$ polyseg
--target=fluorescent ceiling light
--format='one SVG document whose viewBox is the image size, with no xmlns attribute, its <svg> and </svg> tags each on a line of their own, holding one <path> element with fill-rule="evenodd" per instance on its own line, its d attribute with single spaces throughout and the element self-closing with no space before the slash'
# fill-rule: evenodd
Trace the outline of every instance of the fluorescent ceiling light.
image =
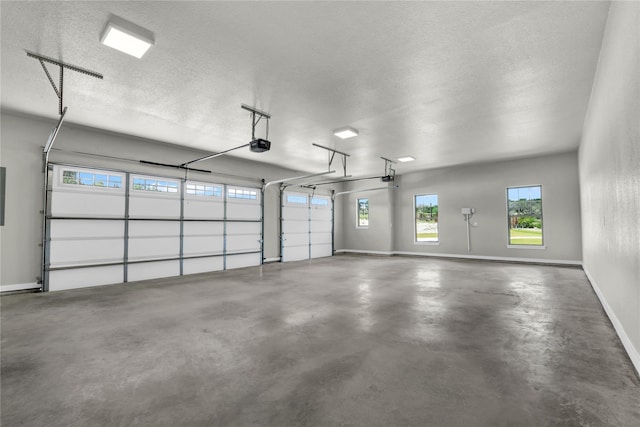
<svg viewBox="0 0 640 427">
<path fill-rule="evenodd" d="M 137 58 L 141 58 L 150 47 L 154 45 L 154 35 L 151 31 L 147 30 L 121 18 L 115 16 L 111 16 L 103 32 L 101 39 L 101 43 L 107 46 L 114 48 Z"/>
<path fill-rule="evenodd" d="M 334 130 L 334 135 L 342 139 L 345 139 L 357 136 L 359 134 L 357 130 L 353 128 L 349 127 L 345 127 L 340 129 Z"/>
<path fill-rule="evenodd" d="M 410 162 L 415 160 L 415 158 L 411 156 L 405 156 L 398 158 L 399 163 L 400 162 Z"/>
</svg>

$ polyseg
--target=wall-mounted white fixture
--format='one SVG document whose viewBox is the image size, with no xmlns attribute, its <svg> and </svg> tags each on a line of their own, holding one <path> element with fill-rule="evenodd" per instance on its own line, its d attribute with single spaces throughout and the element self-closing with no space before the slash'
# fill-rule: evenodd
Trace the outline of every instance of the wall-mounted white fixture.
<svg viewBox="0 0 640 427">
<path fill-rule="evenodd" d="M 337 129 L 333 131 L 334 135 L 342 139 L 346 139 L 358 136 L 359 134 L 358 130 L 355 129 L 350 127 L 347 127 L 343 128 Z"/>
<path fill-rule="evenodd" d="M 462 208 L 461 211 L 462 214 L 466 223 L 467 234 L 468 252 L 472 251 L 471 250 L 470 243 L 470 220 L 473 215 L 475 212 L 475 208 Z M 471 224 L 471 226 L 475 227 L 478 225 L 476 221 L 475 223 Z"/>
<path fill-rule="evenodd" d="M 137 58 L 141 58 L 154 43 L 154 34 L 150 31 L 143 28 L 135 24 L 113 15 L 109 19 L 101 37 L 101 43 Z"/>
<path fill-rule="evenodd" d="M 397 160 L 400 162 L 410 162 L 415 160 L 415 158 L 411 156 L 402 156 L 404 157 L 399 157 Z"/>
</svg>

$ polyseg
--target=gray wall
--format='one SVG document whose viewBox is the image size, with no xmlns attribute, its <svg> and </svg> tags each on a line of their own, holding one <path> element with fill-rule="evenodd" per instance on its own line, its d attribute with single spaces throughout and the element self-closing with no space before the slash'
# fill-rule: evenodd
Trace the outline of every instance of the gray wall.
<svg viewBox="0 0 640 427">
<path fill-rule="evenodd" d="M 0 159 L 1 165 L 7 167 L 6 206 L 5 226 L 0 227 L 0 257 L 2 268 L 0 285 L 9 285 L 35 282 L 40 273 L 40 254 L 42 194 L 42 169 L 41 156 L 42 148 L 55 124 L 54 121 L 2 112 Z M 176 146 L 64 123 L 55 144 L 55 148 L 173 164 L 194 159 L 205 154 Z M 274 167 L 261 163 L 225 156 L 196 164 L 198 168 L 212 170 L 214 174 L 190 172 L 190 179 L 259 187 L 259 179 L 272 180 L 306 174 L 304 172 Z M 100 157 L 63 153 L 53 151 L 50 160 L 56 162 L 140 172 L 155 175 L 182 178 L 185 172 L 167 168 L 146 166 L 137 162 L 128 162 Z M 279 257 L 279 188 L 276 184 L 268 189 L 265 198 L 265 258 Z M 330 188 L 325 188 L 317 194 L 329 194 Z M 243 179 L 238 176 L 248 176 L 254 179 Z M 338 215 L 336 222 L 342 220 Z M 255 154 L 257 160 L 261 154 Z"/>
<path fill-rule="evenodd" d="M 611 7 L 587 116 L 585 122 L 579 154 L 582 211 L 583 265 L 636 366 L 640 373 L 640 123 L 640 2 L 613 2 Z"/>
<path fill-rule="evenodd" d="M 529 259 L 579 263 L 581 259 L 580 211 L 577 158 L 576 152 L 541 157 L 430 170 L 398 176 L 395 183 L 401 186 L 396 190 L 371 193 L 351 194 L 344 212 L 344 248 L 348 250 L 385 251 L 464 256 Z M 543 212 L 545 249 L 519 249 L 507 248 L 507 229 L 506 188 L 510 186 L 521 186 L 542 184 L 543 198 Z M 414 224 L 413 197 L 417 194 L 438 194 L 439 208 L 439 245 L 414 244 Z M 371 224 L 368 230 L 356 230 L 355 225 L 355 199 L 366 194 L 370 196 Z M 461 207 L 472 207 L 477 210 L 471 221 L 479 225 L 471 230 L 471 252 L 467 252 L 466 225 L 460 211 Z M 359 183 L 361 188 L 366 185 Z"/>
<path fill-rule="evenodd" d="M 337 195 L 336 200 L 342 212 L 342 239 L 340 243 L 341 247 L 336 246 L 336 249 L 343 249 L 361 251 L 372 253 L 380 252 L 385 253 L 392 251 L 392 229 L 393 225 L 392 210 L 392 199 L 394 190 L 382 190 L 380 191 L 369 191 Z M 357 198 L 369 198 L 369 226 L 365 228 L 357 228 Z M 363 190 L 393 185 L 374 180 L 367 180 L 344 184 L 343 191 Z"/>
</svg>

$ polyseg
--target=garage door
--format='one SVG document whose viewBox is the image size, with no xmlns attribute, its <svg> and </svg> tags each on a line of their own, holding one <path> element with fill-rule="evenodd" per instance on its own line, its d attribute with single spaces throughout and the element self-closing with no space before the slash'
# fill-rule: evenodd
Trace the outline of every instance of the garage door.
<svg viewBox="0 0 640 427">
<path fill-rule="evenodd" d="M 330 196 L 311 195 L 303 193 L 284 191 L 282 195 L 281 238 L 281 253 L 283 262 L 294 261 L 327 256 L 332 256 L 332 205 Z"/>
<path fill-rule="evenodd" d="M 332 256 L 332 205 L 330 196 L 323 196 L 315 195 L 310 198 L 311 202 L 310 209 L 310 257 L 313 258 Z"/>
<path fill-rule="evenodd" d="M 262 224 L 260 189 L 225 185 L 127 173 L 54 165 L 52 169 L 52 183 L 47 216 L 47 235 L 45 257 L 45 289 L 58 290 L 109 284 L 260 265 Z"/>
<path fill-rule="evenodd" d="M 56 166 L 52 170 L 51 194 L 47 218 L 48 241 L 47 246 L 47 257 L 45 261 L 45 278 L 50 290 L 57 290 L 124 282 L 123 266 L 125 246 L 125 198 L 126 175 L 122 173 Z"/>
</svg>

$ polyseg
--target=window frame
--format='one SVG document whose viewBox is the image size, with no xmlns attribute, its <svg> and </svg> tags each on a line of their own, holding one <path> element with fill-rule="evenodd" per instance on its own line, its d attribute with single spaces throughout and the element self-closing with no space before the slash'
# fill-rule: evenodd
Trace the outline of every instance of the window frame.
<svg viewBox="0 0 640 427">
<path fill-rule="evenodd" d="M 423 193 L 419 194 L 413 194 L 413 214 L 412 212 L 413 219 L 413 237 L 412 237 L 414 245 L 431 245 L 436 246 L 440 244 L 439 221 L 439 208 L 440 198 L 437 193 Z M 416 211 L 417 205 L 417 197 L 421 197 L 424 196 L 436 196 L 437 200 L 438 211 L 437 230 L 438 228 L 436 240 L 430 240 L 420 241 L 418 240 Z"/>
<path fill-rule="evenodd" d="M 224 196 L 224 185 L 220 184 L 212 183 L 208 182 L 192 181 L 189 180 L 184 183 L 184 198 L 204 199 L 209 200 L 213 199 L 222 201 Z M 211 187 L 212 194 L 206 194 L 207 188 L 207 187 Z M 191 190 L 188 186 L 196 186 L 196 189 Z M 204 187 L 204 190 L 199 190 L 197 186 L 201 186 Z M 198 194 L 197 191 L 204 191 L 205 194 Z M 219 194 L 216 194 L 216 190 L 219 190 Z M 194 190 L 194 194 L 189 192 Z"/>
<path fill-rule="evenodd" d="M 506 197 L 506 232 L 507 248 L 512 249 L 525 249 L 542 250 L 546 249 L 544 234 L 544 217 L 543 188 L 543 184 L 532 184 L 530 185 L 519 185 L 506 187 L 505 195 Z M 541 232 L 541 245 L 525 244 L 513 244 L 511 241 L 511 219 L 509 201 L 509 190 L 513 189 L 528 188 L 532 187 L 539 187 L 540 191 L 540 210 Z"/>
<path fill-rule="evenodd" d="M 224 196 L 228 203 L 249 203 L 253 204 L 261 202 L 261 190 L 257 188 L 231 185 L 227 185 L 226 190 Z M 239 190 L 243 192 L 247 192 L 251 195 L 253 195 L 256 197 L 230 197 L 231 191 L 232 189 L 234 193 Z"/>
<path fill-rule="evenodd" d="M 367 197 L 357 197 L 356 200 L 356 228 L 359 229 L 367 229 L 369 228 L 370 220 L 370 209 L 369 198 Z M 361 225 L 360 222 L 360 200 L 366 200 L 367 216 L 367 224 L 365 225 Z"/>
<path fill-rule="evenodd" d="M 318 195 L 313 195 L 310 199 L 310 205 L 312 208 L 319 209 L 327 209 L 331 208 L 331 200 L 330 196 Z M 320 200 L 324 203 L 319 203 L 313 202 L 316 200 Z"/>
<path fill-rule="evenodd" d="M 117 192 L 125 192 L 126 184 L 126 174 L 108 170 L 92 169 L 72 167 L 60 166 L 57 183 L 60 188 L 71 189 L 83 191 L 94 191 Z M 119 178 L 119 185 L 118 187 L 107 185 L 95 185 L 96 179 L 99 175 L 107 176 L 107 184 L 111 177 Z M 81 184 L 81 174 L 91 174 L 93 177 L 93 185 Z M 65 182 L 65 173 L 68 172 L 77 173 L 77 183 Z"/>
<path fill-rule="evenodd" d="M 130 174 L 130 194 L 145 195 L 152 196 L 169 197 L 173 198 L 180 197 L 181 187 L 181 181 L 173 178 L 168 178 L 157 176 L 152 176 L 136 174 Z M 146 182 L 147 181 L 156 181 L 156 187 L 159 187 L 159 183 L 169 184 L 169 183 L 178 185 L 176 187 L 168 185 L 164 185 L 161 187 L 166 187 L 168 191 L 152 190 L 145 188 L 135 188 L 135 185 L 141 185 L 135 183 L 136 179 L 141 179 L 145 181 L 144 186 L 153 185 Z M 175 191 L 169 191 L 170 188 L 175 188 Z"/>
</svg>

